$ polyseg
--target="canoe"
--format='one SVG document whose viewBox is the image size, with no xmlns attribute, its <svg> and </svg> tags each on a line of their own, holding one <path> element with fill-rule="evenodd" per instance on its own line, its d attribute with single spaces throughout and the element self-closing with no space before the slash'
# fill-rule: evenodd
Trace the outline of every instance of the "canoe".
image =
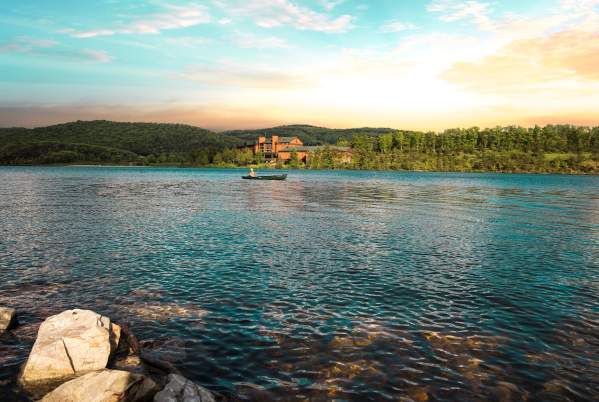
<svg viewBox="0 0 599 402">
<path fill-rule="evenodd" d="M 242 176 L 242 179 L 255 180 L 286 180 L 287 176 L 287 174 L 282 174 L 280 175 L 276 175 L 256 176 L 255 177 L 249 176 Z"/>
</svg>

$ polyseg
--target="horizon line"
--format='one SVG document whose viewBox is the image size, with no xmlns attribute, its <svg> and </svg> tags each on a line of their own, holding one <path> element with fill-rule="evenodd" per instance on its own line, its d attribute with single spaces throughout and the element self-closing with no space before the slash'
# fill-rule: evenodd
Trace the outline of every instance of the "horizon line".
<svg viewBox="0 0 599 402">
<path fill-rule="evenodd" d="M 154 124 L 177 125 L 187 126 L 209 131 L 215 133 L 223 133 L 239 131 L 253 131 L 270 130 L 279 128 L 294 127 L 308 127 L 332 130 L 354 130 L 358 129 L 389 130 L 429 133 L 442 133 L 449 130 L 477 128 L 482 131 L 497 128 L 515 127 L 528 129 L 536 127 L 559 126 L 568 126 L 580 128 L 588 128 L 592 129 L 599 128 L 599 124 L 595 125 L 591 124 L 562 123 L 532 124 L 528 125 L 516 124 L 498 125 L 482 127 L 478 125 L 458 126 L 450 127 L 440 130 L 423 130 L 396 128 L 388 126 L 357 126 L 341 128 L 342 127 L 331 127 L 302 123 L 283 124 L 269 127 L 220 129 L 210 128 L 188 123 L 181 123 L 162 121 L 149 121 L 94 119 L 88 120 L 76 119 L 53 124 L 30 126 L 0 126 L 0 129 L 23 129 L 30 130 L 50 127 L 81 122 L 83 123 L 102 122 L 106 122 L 124 124 Z"/>
</svg>

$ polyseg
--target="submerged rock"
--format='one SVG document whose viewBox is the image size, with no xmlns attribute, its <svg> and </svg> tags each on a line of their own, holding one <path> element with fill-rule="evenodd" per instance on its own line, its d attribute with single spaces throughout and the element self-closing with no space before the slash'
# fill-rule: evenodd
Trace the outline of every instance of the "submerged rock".
<svg viewBox="0 0 599 402">
<path fill-rule="evenodd" d="M 0 334 L 9 329 L 15 324 L 16 320 L 16 312 L 14 309 L 6 307 L 0 307 Z"/>
<path fill-rule="evenodd" d="M 421 386 L 419 387 L 415 387 L 411 388 L 406 391 L 407 396 L 412 400 L 418 402 L 426 402 L 430 400 L 429 389 L 426 387 Z"/>
<path fill-rule="evenodd" d="M 208 314 L 208 311 L 191 305 L 168 304 L 152 303 L 143 303 L 145 304 L 135 305 L 123 306 L 123 311 L 128 315 L 137 319 L 153 320 L 155 321 L 164 322 L 175 319 L 187 319 L 200 320 Z"/>
<path fill-rule="evenodd" d="M 442 349 L 454 353 L 461 353 L 475 351 L 481 351 L 488 352 L 495 351 L 501 346 L 507 344 L 509 340 L 505 337 L 501 336 L 492 336 L 476 335 L 464 337 L 429 331 L 423 333 L 425 339 L 436 349 Z"/>
<path fill-rule="evenodd" d="M 49 317 L 40 326 L 37 338 L 21 375 L 20 381 L 26 388 L 47 383 L 57 382 L 93 371 L 106 368 L 109 359 L 119 343 L 120 333 L 120 327 L 111 323 L 109 318 L 88 310 L 73 309 L 65 311 L 57 315 Z"/>
<path fill-rule="evenodd" d="M 84 375 L 63 384 L 45 396 L 41 402 L 136 402 L 149 401 L 156 392 L 156 384 L 150 379 L 142 375 L 118 370 L 102 370 Z"/>
<path fill-rule="evenodd" d="M 192 382 L 181 375 L 172 374 L 168 376 L 169 381 L 163 390 L 157 393 L 154 398 L 154 402 L 216 402 L 216 401 L 212 393 L 208 390 Z"/>
</svg>

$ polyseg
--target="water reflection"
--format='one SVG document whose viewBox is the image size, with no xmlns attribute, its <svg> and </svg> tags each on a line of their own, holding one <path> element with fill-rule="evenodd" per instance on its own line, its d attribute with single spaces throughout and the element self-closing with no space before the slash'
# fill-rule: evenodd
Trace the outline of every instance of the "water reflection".
<svg viewBox="0 0 599 402">
<path fill-rule="evenodd" d="M 12 305 L 22 312 L 22 326 L 2 338 L 0 349 L 0 393 L 15 401 L 13 380 L 32 343 L 40 321 L 49 315 L 70 307 L 92 308 L 130 325 L 149 350 L 178 366 L 189 378 L 222 392 L 233 400 L 336 400 L 593 400 L 599 388 L 599 297 L 599 262 L 598 178 L 586 177 L 499 175 L 410 174 L 370 172 L 292 172 L 287 182 L 251 182 L 239 180 L 239 171 L 158 169 L 0 168 L 0 305 Z"/>
</svg>

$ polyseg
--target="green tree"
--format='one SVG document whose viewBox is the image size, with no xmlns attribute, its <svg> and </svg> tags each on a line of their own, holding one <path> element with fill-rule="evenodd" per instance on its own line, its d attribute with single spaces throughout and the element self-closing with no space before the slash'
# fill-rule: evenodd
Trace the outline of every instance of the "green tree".
<svg viewBox="0 0 599 402">
<path fill-rule="evenodd" d="M 293 151 L 292 150 L 289 164 L 291 168 L 298 168 L 301 166 L 301 162 L 298 155 L 296 151 Z"/>
</svg>

